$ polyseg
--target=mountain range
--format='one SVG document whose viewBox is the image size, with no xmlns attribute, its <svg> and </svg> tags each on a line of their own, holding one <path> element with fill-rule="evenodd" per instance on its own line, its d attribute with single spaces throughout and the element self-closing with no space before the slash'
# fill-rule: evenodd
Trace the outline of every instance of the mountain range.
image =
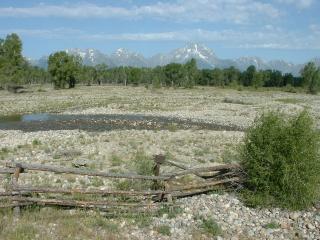
<svg viewBox="0 0 320 240">
<path fill-rule="evenodd" d="M 258 70 L 263 70 L 267 69 L 278 70 L 284 73 L 291 73 L 296 76 L 299 75 L 300 70 L 304 67 L 305 64 L 295 64 L 280 60 L 265 61 L 258 57 L 243 57 L 235 59 L 223 59 L 219 58 L 215 55 L 214 51 L 202 44 L 194 43 L 190 43 L 182 48 L 178 48 L 166 54 L 158 54 L 150 58 L 146 58 L 142 55 L 123 48 L 119 48 L 113 53 L 109 55 L 101 52 L 95 49 L 79 49 L 77 48 L 64 50 L 69 54 L 79 56 L 85 65 L 93 66 L 98 64 L 105 63 L 109 68 L 120 66 L 145 67 L 149 67 L 162 66 L 171 63 L 184 63 L 193 58 L 197 59 L 197 64 L 200 69 L 209 68 L 207 69 L 220 68 L 225 68 L 233 66 L 243 71 L 253 64 Z M 46 68 L 48 57 L 44 56 L 37 60 L 29 60 L 31 64 L 39 67 Z M 309 60 L 316 63 L 317 66 L 320 66 L 320 58 L 316 58 Z"/>
</svg>

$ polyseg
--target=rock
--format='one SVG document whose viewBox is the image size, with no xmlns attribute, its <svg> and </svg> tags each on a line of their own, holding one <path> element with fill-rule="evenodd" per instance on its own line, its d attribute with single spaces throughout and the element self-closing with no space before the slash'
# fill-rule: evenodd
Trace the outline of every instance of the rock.
<svg viewBox="0 0 320 240">
<path fill-rule="evenodd" d="M 79 168 L 82 167 L 86 167 L 88 165 L 88 161 L 84 159 L 79 159 L 72 161 L 72 165 L 75 167 Z"/>
<path fill-rule="evenodd" d="M 284 229 L 289 229 L 290 227 L 290 225 L 288 223 L 284 222 L 283 221 L 280 225 L 281 228 Z"/>
<path fill-rule="evenodd" d="M 300 214 L 296 212 L 291 213 L 289 214 L 289 218 L 294 221 L 295 221 L 299 218 Z"/>
<path fill-rule="evenodd" d="M 315 226 L 310 223 L 309 223 L 305 226 L 310 230 L 314 230 L 315 228 Z"/>
</svg>

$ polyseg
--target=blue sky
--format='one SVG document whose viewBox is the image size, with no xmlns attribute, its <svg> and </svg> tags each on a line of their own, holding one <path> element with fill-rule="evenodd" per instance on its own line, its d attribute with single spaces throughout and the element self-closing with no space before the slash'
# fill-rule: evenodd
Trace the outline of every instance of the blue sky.
<svg viewBox="0 0 320 240">
<path fill-rule="evenodd" d="M 15 32 L 21 36 L 24 44 L 24 55 L 28 57 L 37 58 L 55 51 L 70 48 L 95 48 L 105 53 L 110 53 L 121 47 L 141 53 L 148 57 L 157 53 L 168 52 L 189 42 L 200 42 L 213 49 L 217 56 L 221 58 L 236 58 L 242 56 L 258 56 L 266 60 L 275 59 L 281 59 L 297 63 L 301 63 L 315 57 L 320 57 L 320 1 L 316 0 L 178 0 L 168 0 L 147 1 L 143 0 L 91 1 L 71 1 L 1 0 L 0 5 L 0 38 L 4 38 L 8 33 Z"/>
</svg>

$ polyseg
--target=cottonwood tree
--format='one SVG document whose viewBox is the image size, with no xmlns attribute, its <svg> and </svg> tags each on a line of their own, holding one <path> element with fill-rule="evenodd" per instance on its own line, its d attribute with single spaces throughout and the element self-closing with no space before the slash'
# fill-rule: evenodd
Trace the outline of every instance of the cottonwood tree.
<svg viewBox="0 0 320 240">
<path fill-rule="evenodd" d="M 317 68 L 315 64 L 316 63 L 310 62 L 301 70 L 302 81 L 302 85 L 307 88 L 309 93 L 314 94 L 315 94 L 318 92 L 320 85 L 320 68 Z"/>
<path fill-rule="evenodd" d="M 26 62 L 22 55 L 22 42 L 18 35 L 14 33 L 7 35 L 5 39 L 0 39 L 0 85 L 3 86 L 10 84 L 16 84 L 21 82 L 23 77 L 23 72 L 26 66 Z"/>
<path fill-rule="evenodd" d="M 48 64 L 48 70 L 52 77 L 52 80 L 56 89 L 62 89 L 66 87 L 67 84 L 69 88 L 74 88 L 76 83 L 76 78 L 78 73 L 81 68 L 81 60 L 75 56 L 69 55 L 65 52 L 64 51 L 60 51 L 50 55 L 49 57 Z"/>
</svg>

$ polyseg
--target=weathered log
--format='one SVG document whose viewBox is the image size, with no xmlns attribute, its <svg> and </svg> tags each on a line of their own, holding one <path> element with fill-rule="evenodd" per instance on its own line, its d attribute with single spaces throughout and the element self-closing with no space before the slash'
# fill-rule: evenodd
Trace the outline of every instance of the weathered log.
<svg viewBox="0 0 320 240">
<path fill-rule="evenodd" d="M 24 195 L 24 194 L 19 192 L 13 191 L 11 192 L 0 192 L 0 197 L 9 196 L 11 196 L 22 195 L 20 194 Z"/>
<path fill-rule="evenodd" d="M 170 178 L 169 176 L 148 176 L 132 174 L 118 174 L 105 172 L 80 169 L 71 168 L 56 166 L 51 166 L 40 164 L 19 163 L 15 163 L 9 162 L 5 165 L 8 167 L 14 168 L 17 166 L 19 166 L 24 169 L 30 170 L 43 171 L 47 171 L 62 174 L 75 174 L 79 175 L 96 176 L 111 178 L 119 178 L 134 179 L 155 180 L 166 180 Z"/>
<path fill-rule="evenodd" d="M 80 207 L 85 207 L 83 208 L 89 207 L 102 206 L 106 208 L 110 206 L 115 207 L 113 206 L 134 207 L 153 207 L 158 206 L 158 204 L 152 203 L 143 203 L 139 202 L 133 203 L 120 202 L 108 201 L 81 201 L 77 200 L 59 199 L 43 199 L 39 198 L 21 197 L 13 197 L 11 198 L 13 201 L 22 202 L 30 202 L 35 203 L 41 205 L 54 205 L 59 206 Z M 168 203 L 161 203 L 164 205 L 171 205 Z"/>
<path fill-rule="evenodd" d="M 0 174 L 13 174 L 15 171 L 15 169 L 11 168 L 0 168 Z"/>
<path fill-rule="evenodd" d="M 162 194 L 166 194 L 168 192 L 162 191 L 124 191 L 110 190 L 90 189 L 69 189 L 42 187 L 36 187 L 21 186 L 13 188 L 14 191 L 18 191 L 23 194 L 24 193 L 54 193 L 69 194 L 73 194 L 77 193 L 81 194 L 85 194 L 108 195 L 121 195 L 140 196 L 138 195 L 146 196 Z"/>
<path fill-rule="evenodd" d="M 186 170 L 191 169 L 187 167 L 180 163 L 174 162 L 176 161 L 166 160 L 165 162 L 171 165 L 181 169 Z M 203 178 L 205 179 L 209 177 L 208 175 L 198 174 L 200 173 L 194 173 L 194 175 L 199 176 L 197 177 Z"/>
<path fill-rule="evenodd" d="M 211 172 L 227 170 L 236 170 L 240 169 L 240 166 L 237 164 L 223 164 L 225 165 L 221 165 L 202 167 L 189 169 L 174 173 L 172 173 L 166 174 L 161 176 L 166 177 L 174 178 L 174 177 L 186 175 L 191 174 L 207 172 Z"/>
<path fill-rule="evenodd" d="M 34 203 L 14 203 L 10 204 L 5 204 L 1 205 L 0 203 L 0 209 L 3 208 L 12 208 L 26 206 L 32 205 Z"/>
<path fill-rule="evenodd" d="M 194 184 L 183 187 L 176 188 L 172 188 L 171 191 L 174 192 L 186 191 L 195 189 L 208 188 L 214 186 L 225 184 L 227 183 L 238 182 L 240 181 L 240 179 L 239 177 L 235 177 L 233 178 L 225 179 L 214 181 L 207 182 L 198 184 Z"/>
</svg>

